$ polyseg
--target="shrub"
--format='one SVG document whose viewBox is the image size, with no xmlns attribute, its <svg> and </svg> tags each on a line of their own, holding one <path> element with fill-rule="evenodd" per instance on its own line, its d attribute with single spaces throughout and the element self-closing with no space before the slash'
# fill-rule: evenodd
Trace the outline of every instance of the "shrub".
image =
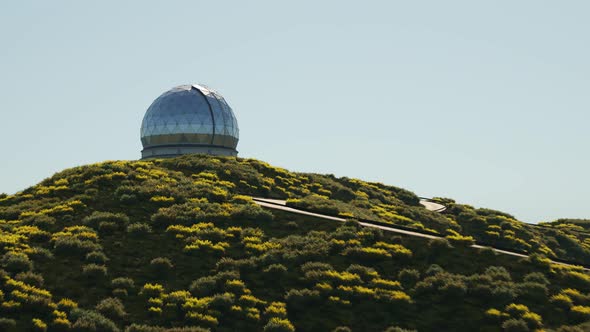
<svg viewBox="0 0 590 332">
<path fill-rule="evenodd" d="M 34 247 L 29 250 L 28 254 L 29 254 L 30 258 L 34 259 L 45 260 L 53 259 L 54 257 L 50 250 L 40 247 Z"/>
<path fill-rule="evenodd" d="M 111 319 L 118 319 L 123 318 L 126 314 L 124 306 L 120 300 L 116 298 L 108 298 L 104 299 L 96 305 L 95 309 L 102 314 L 107 317 Z"/>
<path fill-rule="evenodd" d="M 575 305 L 577 306 L 572 306 L 570 310 L 573 316 L 580 320 L 588 320 L 589 317 L 590 319 L 590 307 L 586 306 Z"/>
<path fill-rule="evenodd" d="M 566 289 L 561 291 L 562 294 L 566 295 L 576 302 L 585 303 L 586 303 L 590 300 L 590 296 L 583 294 L 579 291 L 575 289 L 568 288 Z"/>
<path fill-rule="evenodd" d="M 266 273 L 272 274 L 273 276 L 277 276 L 286 274 L 287 273 L 287 269 L 284 265 L 280 264 L 271 264 L 273 265 L 269 265 L 264 271 Z"/>
<path fill-rule="evenodd" d="M 505 332 L 525 332 L 530 331 L 527 324 L 524 320 L 520 319 L 516 319 L 512 318 L 514 319 L 509 319 L 505 321 L 502 325 L 502 329 L 503 328 Z"/>
<path fill-rule="evenodd" d="M 540 269 L 544 271 L 549 272 L 551 268 L 551 260 L 544 255 L 533 253 L 534 254 L 530 254 L 528 258 L 524 259 L 524 260 L 528 261 L 534 265 L 537 269 Z"/>
<path fill-rule="evenodd" d="M 113 296 L 117 297 L 118 298 L 125 298 L 128 296 L 128 292 L 126 289 L 118 288 L 117 288 L 112 291 Z"/>
<path fill-rule="evenodd" d="M 545 301 L 548 293 L 548 287 L 544 284 L 532 282 L 525 282 L 517 285 L 517 289 L 519 296 L 528 300 L 533 301 Z"/>
<path fill-rule="evenodd" d="M 134 289 L 135 287 L 134 280 L 130 278 L 126 277 L 118 277 L 120 278 L 116 278 L 111 281 L 111 284 L 113 288 L 117 288 L 124 289 L 130 291 Z"/>
<path fill-rule="evenodd" d="M 182 290 L 183 291 L 174 291 L 169 293 L 162 297 L 166 300 L 165 301 L 167 306 L 177 305 L 181 305 L 185 303 L 191 296 L 190 292 Z M 153 305 L 160 305 L 164 302 L 160 302 L 158 301 L 162 299 L 161 298 L 153 299 L 155 298 L 151 298 L 147 301 Z"/>
<path fill-rule="evenodd" d="M 100 279 L 106 277 L 107 273 L 107 269 L 106 267 L 102 265 L 92 264 L 88 264 L 83 266 L 82 271 L 83 275 L 91 279 Z"/>
<path fill-rule="evenodd" d="M 169 258 L 162 257 L 158 257 L 156 258 L 155 258 L 150 261 L 150 265 L 153 272 L 160 276 L 166 275 L 173 267 L 173 265 Z"/>
<path fill-rule="evenodd" d="M 33 225 L 43 229 L 48 229 L 46 228 L 50 227 L 55 224 L 56 220 L 54 217 L 49 216 L 45 214 L 39 214 L 30 217 L 26 219 L 26 221 L 33 224 Z"/>
<path fill-rule="evenodd" d="M 252 295 L 248 294 L 244 294 L 239 297 L 239 302 L 243 305 L 247 307 L 255 307 L 260 304 L 265 304 L 265 301 L 259 299 Z"/>
<path fill-rule="evenodd" d="M 72 300 L 67 298 L 63 298 L 57 303 L 58 309 L 65 312 L 69 312 L 72 310 L 77 308 L 78 306 L 78 304 Z"/>
<path fill-rule="evenodd" d="M 94 251 L 89 253 L 86 255 L 86 261 L 89 263 L 100 264 L 104 264 L 109 260 L 103 252 L 98 251 Z"/>
<path fill-rule="evenodd" d="M 393 244 L 385 242 L 380 241 L 374 244 L 374 248 L 384 249 L 394 257 L 399 258 L 404 258 L 411 257 L 412 255 L 412 251 L 406 248 L 400 244 Z"/>
<path fill-rule="evenodd" d="M 198 296 L 207 296 L 213 294 L 216 288 L 217 283 L 217 279 L 212 276 L 205 276 L 193 281 L 189 288 L 192 293 Z"/>
<path fill-rule="evenodd" d="M 71 322 L 66 318 L 62 317 L 59 317 L 54 319 L 51 325 L 52 325 L 52 329 L 54 329 L 57 331 L 70 331 L 71 326 Z"/>
<path fill-rule="evenodd" d="M 526 275 L 525 274 L 524 281 L 527 282 L 531 282 L 538 283 L 546 285 L 549 285 L 550 283 L 542 272 L 533 272 Z"/>
<path fill-rule="evenodd" d="M 332 330 L 332 332 L 352 332 L 352 331 L 349 327 L 343 326 L 339 326 Z"/>
<path fill-rule="evenodd" d="M 412 269 L 402 269 L 398 274 L 398 278 L 404 287 L 408 289 L 412 287 L 417 283 L 420 278 L 420 274 L 418 270 Z"/>
<path fill-rule="evenodd" d="M 89 188 L 85 190 L 84 193 L 86 195 L 93 197 L 97 196 L 99 192 L 99 190 L 95 188 Z"/>
<path fill-rule="evenodd" d="M 238 270 L 230 270 L 226 271 L 218 272 L 215 276 L 216 279 L 220 282 L 225 282 L 229 280 L 233 280 L 240 279 L 240 274 Z"/>
<path fill-rule="evenodd" d="M 254 220 L 261 222 L 273 221 L 274 216 L 271 212 L 264 209 L 259 206 L 254 204 L 250 204 L 246 205 L 238 205 L 236 209 L 232 212 L 232 217 L 239 220 L 239 219 Z"/>
<path fill-rule="evenodd" d="M 111 222 L 118 225 L 124 225 L 129 222 L 129 218 L 125 214 L 119 213 L 103 212 L 95 211 L 89 216 L 83 219 L 83 223 L 92 227 L 96 227 L 102 222 Z"/>
<path fill-rule="evenodd" d="M 125 332 L 165 332 L 166 330 L 167 329 L 157 326 L 153 326 L 134 324 L 129 325 L 131 326 L 126 327 Z"/>
<path fill-rule="evenodd" d="M 512 279 L 510 274 L 506 269 L 506 268 L 499 266 L 491 266 L 485 269 L 485 275 L 490 276 L 493 280 L 502 281 L 511 281 Z"/>
<path fill-rule="evenodd" d="M 101 233 L 110 234 L 114 233 L 117 229 L 118 231 L 119 226 L 117 223 L 104 221 L 99 223 L 98 228 Z"/>
<path fill-rule="evenodd" d="M 209 332 L 210 330 L 205 328 L 188 326 L 188 327 L 167 328 L 156 326 L 152 326 L 144 325 L 132 324 L 126 328 L 124 332 Z"/>
<path fill-rule="evenodd" d="M 486 317 L 487 317 L 495 321 L 497 321 L 501 319 L 502 317 L 502 312 L 497 309 L 493 308 L 489 308 L 485 313 Z"/>
<path fill-rule="evenodd" d="M 82 332 L 90 331 L 113 332 L 118 332 L 120 331 L 116 325 L 112 321 L 96 311 L 78 309 L 74 309 L 71 314 L 71 317 L 74 322 L 72 326 L 72 330 Z"/>
<path fill-rule="evenodd" d="M 231 199 L 230 201 L 234 203 L 243 204 L 252 204 L 253 202 L 252 198 L 250 196 L 242 195 L 234 195 Z"/>
<path fill-rule="evenodd" d="M 153 306 L 148 308 L 148 315 L 151 317 L 156 317 L 161 316 L 163 311 L 162 308 L 158 307 L 153 307 Z"/>
<path fill-rule="evenodd" d="M 223 293 L 225 294 L 218 294 L 214 295 L 209 304 L 212 309 L 217 310 L 229 310 L 233 304 L 234 300 L 232 294 L 228 293 Z"/>
<path fill-rule="evenodd" d="M 318 281 L 327 280 L 331 280 L 342 283 L 349 284 L 353 284 L 355 285 L 360 284 L 363 282 L 361 278 L 358 274 L 347 272 L 346 271 L 340 272 L 332 270 L 327 271 L 309 271 L 305 274 L 305 278 L 309 280 L 314 280 Z"/>
<path fill-rule="evenodd" d="M 34 273 L 30 271 L 26 272 L 24 272 L 18 273 L 15 277 L 16 280 L 22 281 L 27 284 L 39 287 L 43 286 L 44 282 L 44 278 L 39 274 Z"/>
<path fill-rule="evenodd" d="M 33 264 L 30 260 L 27 255 L 23 253 L 11 252 L 6 252 L 2 257 L 0 262 L 5 270 L 11 272 L 16 273 L 21 272 L 25 272 L 29 271 L 33 269 Z"/>
<path fill-rule="evenodd" d="M 159 307 L 163 306 L 163 302 L 162 298 L 149 298 L 148 301 L 148 305 L 152 306 Z"/>
<path fill-rule="evenodd" d="M 219 242 L 215 243 L 209 240 L 196 239 L 191 243 L 186 245 L 183 251 L 189 254 L 197 254 L 199 251 L 204 250 L 216 254 L 222 254 L 225 252 L 226 248 L 230 247 L 229 243 L 225 242 Z"/>
<path fill-rule="evenodd" d="M 235 294 L 243 294 L 247 292 L 247 289 L 244 282 L 242 280 L 236 279 L 232 279 L 234 280 L 227 280 L 225 283 L 225 289 Z"/>
<path fill-rule="evenodd" d="M 379 273 L 374 269 L 369 267 L 364 266 L 355 264 L 352 264 L 344 271 L 359 275 L 362 279 L 367 280 L 368 280 L 379 277 Z"/>
<path fill-rule="evenodd" d="M 264 327 L 263 331 L 270 332 L 295 332 L 295 328 L 294 327 L 288 319 L 279 318 L 277 317 L 272 317 Z"/>
<path fill-rule="evenodd" d="M 37 242 L 40 243 L 48 241 L 52 235 L 48 232 L 44 231 L 37 229 L 37 230 L 30 232 L 27 233 L 27 237 L 33 242 Z"/>
<path fill-rule="evenodd" d="M 158 284 L 154 284 L 146 283 L 142 288 L 140 294 L 144 296 L 149 298 L 154 297 L 160 297 L 160 296 L 164 291 L 164 289 L 162 285 Z"/>
<path fill-rule="evenodd" d="M 448 239 L 450 243 L 454 245 L 463 246 L 467 247 L 472 245 L 475 244 L 475 239 L 471 236 L 465 236 L 455 232 L 451 234 L 446 236 L 446 239 Z"/>
<path fill-rule="evenodd" d="M 415 330 L 409 330 L 398 327 L 389 327 L 383 332 L 415 332 Z"/>
<path fill-rule="evenodd" d="M 510 282 L 501 282 L 503 283 L 498 282 L 494 287 L 490 287 L 488 292 L 483 294 L 488 295 L 488 298 L 492 299 L 496 302 L 501 303 L 509 302 L 517 297 L 518 293 L 517 289 L 514 283 Z M 484 289 L 485 293 L 485 285 L 480 285 L 481 289 Z"/>
<path fill-rule="evenodd" d="M 192 210 L 192 206 L 187 203 L 184 204 L 178 204 L 167 207 L 160 208 L 156 213 L 151 216 L 151 220 L 153 224 L 157 227 L 165 227 L 171 225 L 169 224 L 178 223 L 188 222 L 195 216 Z"/>
<path fill-rule="evenodd" d="M 5 331 L 11 331 L 15 330 L 16 326 L 16 321 L 13 319 L 6 318 L 2 317 L 0 317 L 0 330 Z"/>
<path fill-rule="evenodd" d="M 123 194 L 119 197 L 119 201 L 123 204 L 130 205 L 136 203 L 138 200 L 136 195 L 132 194 Z"/>
<path fill-rule="evenodd" d="M 163 203 L 174 203 L 175 199 L 174 197 L 162 196 L 154 196 L 150 198 L 150 202 L 158 203 L 162 204 Z"/>
<path fill-rule="evenodd" d="M 525 321 L 527 322 L 528 326 L 532 329 L 536 329 L 542 327 L 543 323 L 542 322 L 542 317 L 539 315 L 533 312 L 528 312 L 523 314 L 521 318 Z"/>
<path fill-rule="evenodd" d="M 425 273 L 428 276 L 433 276 L 439 273 L 445 272 L 444 271 L 444 269 L 440 266 L 436 264 L 431 264 L 428 268 Z"/>
<path fill-rule="evenodd" d="M 33 331 L 39 331 L 43 332 L 47 331 L 47 324 L 40 319 L 34 318 L 33 317 L 32 322 Z"/>
<path fill-rule="evenodd" d="M 241 268 L 245 268 L 251 270 L 255 268 L 257 263 L 257 257 L 251 257 L 247 259 L 241 259 L 237 260 L 226 257 L 222 257 L 216 264 L 216 269 L 219 271 L 230 271 L 237 270 Z"/>
<path fill-rule="evenodd" d="M 573 302 L 571 298 L 568 295 L 564 294 L 555 294 L 557 295 L 553 295 L 550 299 L 550 301 L 558 307 L 564 309 L 568 309 L 572 307 L 573 306 Z"/>
<path fill-rule="evenodd" d="M 452 246 L 450 242 L 447 238 L 434 238 L 436 239 L 431 239 L 429 242 L 429 246 L 431 250 L 436 250 L 436 251 L 449 249 L 453 247 Z"/>
<path fill-rule="evenodd" d="M 505 311 L 514 317 L 519 317 L 524 314 L 524 313 L 529 312 L 529 308 L 526 305 L 520 304 L 511 303 L 505 307 Z"/>
<path fill-rule="evenodd" d="M 317 271 L 323 271 L 332 270 L 334 269 L 331 264 L 320 262 L 306 262 L 308 263 L 304 263 L 301 267 L 302 272 L 305 273 L 312 270 Z"/>
<path fill-rule="evenodd" d="M 275 317 L 286 318 L 287 316 L 287 312 L 285 303 L 281 302 L 272 302 L 265 310 L 264 314 L 268 317 Z"/>
<path fill-rule="evenodd" d="M 83 255 L 89 252 L 93 251 L 97 251 L 101 249 L 99 245 L 89 240 L 82 240 L 68 236 L 57 238 L 54 243 L 54 249 L 57 254 L 70 255 Z"/>
<path fill-rule="evenodd" d="M 312 211 L 329 215 L 338 215 L 339 212 L 341 212 L 339 208 L 342 204 L 337 201 L 328 199 L 327 197 L 315 194 L 313 194 L 300 199 L 288 199 L 286 203 L 288 206 Z"/>
<path fill-rule="evenodd" d="M 388 280 L 386 279 L 376 278 L 371 281 L 370 285 L 376 288 L 384 289 L 389 290 L 401 290 L 402 288 L 402 284 L 398 281 Z"/>
<path fill-rule="evenodd" d="M 432 295 L 438 293 L 437 295 L 441 295 L 448 298 L 448 300 L 460 297 L 466 293 L 467 289 L 464 276 L 452 274 L 445 272 L 441 272 L 431 276 L 427 277 L 416 284 L 415 288 L 416 294 L 425 295 Z"/>
<path fill-rule="evenodd" d="M 299 290 L 295 289 L 290 289 L 287 293 L 285 297 L 287 304 L 295 309 L 299 309 L 299 310 L 303 309 L 307 307 L 307 305 L 315 303 L 320 297 L 320 292 L 316 290 L 303 289 Z"/>
<path fill-rule="evenodd" d="M 586 323 L 584 323 L 584 324 L 576 326 L 562 326 L 556 329 L 555 331 L 558 332 L 588 332 L 586 331 L 590 330 L 590 324 Z"/>
<path fill-rule="evenodd" d="M 132 223 L 134 224 L 130 224 L 127 228 L 127 233 L 135 237 L 140 237 L 146 234 L 148 234 L 152 232 L 152 231 L 151 227 L 147 224 L 143 223 Z"/>
<path fill-rule="evenodd" d="M 293 230 L 297 230 L 299 227 L 299 226 L 296 222 L 292 221 L 288 222 L 287 222 L 285 226 L 286 226 L 287 229 Z"/>
<path fill-rule="evenodd" d="M 565 275 L 564 280 L 569 284 L 573 286 L 573 288 L 579 289 L 585 291 L 586 291 L 590 290 L 590 276 L 582 272 L 574 271 L 568 271 Z"/>
</svg>

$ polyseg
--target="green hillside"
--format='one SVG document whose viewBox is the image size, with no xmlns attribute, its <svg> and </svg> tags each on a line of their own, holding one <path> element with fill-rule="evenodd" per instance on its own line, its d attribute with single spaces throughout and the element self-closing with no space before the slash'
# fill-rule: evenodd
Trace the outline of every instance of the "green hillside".
<svg viewBox="0 0 590 332">
<path fill-rule="evenodd" d="M 443 213 L 430 212 L 420 205 L 417 195 L 397 187 L 328 175 L 294 173 L 251 159 L 198 156 L 186 156 L 172 159 L 149 161 L 113 161 L 67 169 L 20 193 L 0 196 L 0 331 L 364 331 L 590 331 L 590 276 L 583 268 L 551 263 L 553 258 L 590 265 L 590 233 L 586 232 L 587 221 L 561 220 L 539 226 L 522 223 L 507 213 L 460 204 L 448 198 L 437 199 L 449 208 Z M 290 206 L 351 219 L 343 223 L 261 208 L 252 202 L 251 196 L 286 199 Z M 371 228 L 362 228 L 355 219 L 369 220 L 443 236 L 433 240 L 401 236 Z M 468 247 L 475 242 L 532 255 L 528 258 L 520 258 Z"/>
</svg>

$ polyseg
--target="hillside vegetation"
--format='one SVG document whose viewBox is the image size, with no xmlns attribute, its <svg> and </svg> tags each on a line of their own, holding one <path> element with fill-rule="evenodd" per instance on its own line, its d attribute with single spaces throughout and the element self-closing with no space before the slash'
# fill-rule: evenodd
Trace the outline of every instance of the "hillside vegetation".
<svg viewBox="0 0 590 332">
<path fill-rule="evenodd" d="M 427 211 L 413 192 L 390 186 L 328 175 L 294 173 L 256 160 L 202 156 L 184 156 L 179 158 L 149 161 L 113 161 L 67 169 L 16 195 L 0 195 L 0 331 L 295 331 L 550 331 L 581 331 L 590 330 L 590 276 L 583 268 L 553 264 L 548 257 L 590 264 L 590 240 L 583 221 L 562 220 L 538 226 L 521 223 L 509 214 L 487 209 L 478 209 L 443 198 L 437 199 L 449 208 L 443 214 Z M 287 199 L 288 205 L 351 219 L 344 223 L 261 209 L 250 196 Z M 397 236 L 374 229 L 361 227 L 354 219 L 366 219 L 440 235 L 446 238 L 431 240 Z M 469 248 L 474 241 L 531 254 L 527 259 L 495 254 L 492 250 Z"/>
</svg>

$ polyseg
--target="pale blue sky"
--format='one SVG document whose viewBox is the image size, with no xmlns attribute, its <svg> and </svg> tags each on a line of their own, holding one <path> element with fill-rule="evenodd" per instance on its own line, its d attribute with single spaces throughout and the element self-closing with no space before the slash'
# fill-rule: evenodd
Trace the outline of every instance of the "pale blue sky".
<svg viewBox="0 0 590 332">
<path fill-rule="evenodd" d="M 464 203 L 507 211 L 530 223 L 564 217 L 590 218 L 590 156 L 588 152 L 590 112 L 590 4 L 586 1 L 302 1 L 291 2 L 265 1 L 8 1 L 0 3 L 0 143 L 1 155 L 0 192 L 14 193 L 68 167 L 106 160 L 140 158 L 139 126 L 145 110 L 158 95 L 176 85 L 201 82 L 221 92 L 233 108 L 240 126 L 239 156 L 256 158 L 296 171 L 327 173 L 378 181 L 410 189 L 420 195 L 452 197 Z"/>
</svg>

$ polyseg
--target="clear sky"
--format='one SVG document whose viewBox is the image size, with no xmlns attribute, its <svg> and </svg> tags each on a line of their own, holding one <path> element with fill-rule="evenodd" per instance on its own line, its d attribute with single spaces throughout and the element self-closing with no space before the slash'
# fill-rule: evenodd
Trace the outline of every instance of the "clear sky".
<svg viewBox="0 0 590 332">
<path fill-rule="evenodd" d="M 221 92 L 234 110 L 240 124 L 239 156 L 256 158 L 295 171 L 326 173 L 382 182 L 411 190 L 422 196 L 449 196 L 463 203 L 507 211 L 528 222 L 548 221 L 561 217 L 590 218 L 590 92 L 590 2 L 584 1 L 119 1 L 16 1 L 0 3 L 0 192 L 15 193 L 67 167 L 107 160 L 140 158 L 139 128 L 144 112 L 155 98 L 176 84 L 203 83 Z"/>
</svg>

